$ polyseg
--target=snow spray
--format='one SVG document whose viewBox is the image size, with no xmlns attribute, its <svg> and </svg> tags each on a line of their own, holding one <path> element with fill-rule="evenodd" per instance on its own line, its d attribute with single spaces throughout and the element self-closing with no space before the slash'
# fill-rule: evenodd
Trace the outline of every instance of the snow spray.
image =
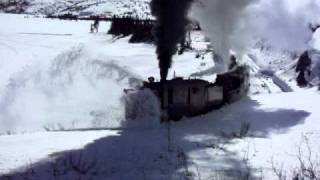
<svg viewBox="0 0 320 180">
<path fill-rule="evenodd" d="M 129 87 L 134 87 L 141 82 L 134 73 L 132 73 L 108 58 L 102 59 L 89 58 L 90 56 L 82 45 L 61 53 L 55 58 L 38 66 L 38 65 L 29 66 L 23 69 L 18 73 L 12 76 L 4 91 L 0 97 L 0 134 L 6 132 L 38 131 L 39 130 L 61 130 L 83 128 L 96 128 L 119 127 L 124 119 L 124 108 L 121 101 L 123 94 L 123 89 Z"/>
</svg>

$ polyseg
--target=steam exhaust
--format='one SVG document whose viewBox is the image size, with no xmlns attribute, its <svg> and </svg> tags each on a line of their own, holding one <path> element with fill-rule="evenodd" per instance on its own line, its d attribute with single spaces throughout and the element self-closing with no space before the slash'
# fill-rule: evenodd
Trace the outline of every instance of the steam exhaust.
<svg viewBox="0 0 320 180">
<path fill-rule="evenodd" d="M 156 25 L 154 29 L 154 33 L 156 48 L 156 52 L 159 63 L 161 82 L 165 82 L 167 79 L 169 69 L 172 63 L 172 57 L 177 51 L 177 46 L 179 42 L 185 38 L 186 32 L 186 28 L 189 22 L 188 17 L 188 13 L 191 6 L 193 0 L 152 0 L 150 5 L 152 14 L 156 17 L 157 21 Z"/>
</svg>

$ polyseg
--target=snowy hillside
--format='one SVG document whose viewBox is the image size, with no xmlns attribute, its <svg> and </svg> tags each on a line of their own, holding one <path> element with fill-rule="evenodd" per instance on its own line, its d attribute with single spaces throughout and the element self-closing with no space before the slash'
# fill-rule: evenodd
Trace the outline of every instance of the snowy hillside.
<svg viewBox="0 0 320 180">
<path fill-rule="evenodd" d="M 130 15 L 142 17 L 149 17 L 150 15 L 149 0 L 69 0 L 71 1 L 63 0 L 19 0 L 15 1 L 5 0 L 0 0 L 0 11 L 6 12 L 21 13 L 35 14 L 50 15 L 55 15 L 71 13 L 71 14 L 83 16 L 98 15 L 110 16 L 115 15 Z"/>
</svg>

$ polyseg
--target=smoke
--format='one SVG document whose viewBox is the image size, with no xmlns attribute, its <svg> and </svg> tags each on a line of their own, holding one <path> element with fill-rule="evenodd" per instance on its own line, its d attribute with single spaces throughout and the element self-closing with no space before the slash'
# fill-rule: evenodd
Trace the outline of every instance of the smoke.
<svg viewBox="0 0 320 180">
<path fill-rule="evenodd" d="M 308 48 L 312 35 L 308 24 L 316 22 L 316 17 L 320 17 L 318 4 L 313 0 L 227 0 L 199 0 L 194 5 L 192 9 L 192 16 L 199 21 L 205 33 L 209 37 L 215 53 L 215 59 L 216 65 L 221 68 L 215 71 L 225 71 L 229 61 L 230 51 L 236 52 L 238 59 L 247 51 L 249 46 L 262 39 L 270 46 L 279 50 L 286 50 L 300 52 Z"/>
<path fill-rule="evenodd" d="M 294 3 L 294 1 L 276 0 L 271 0 L 265 1 L 266 0 L 259 2 L 259 5 L 253 7 L 251 13 L 255 16 L 251 16 L 250 19 L 249 27 L 253 35 L 262 39 L 266 41 L 268 45 L 276 49 L 281 50 L 287 50 L 296 52 L 300 53 L 304 51 L 310 47 L 313 34 L 309 26 L 311 24 L 316 22 L 316 16 L 320 17 L 319 16 L 319 7 L 314 0 L 299 0 Z"/>
<path fill-rule="evenodd" d="M 152 0 L 150 6 L 151 4 L 151 10 L 152 14 L 156 17 L 157 21 L 154 33 L 157 48 L 156 51 L 158 58 L 160 71 L 161 81 L 165 81 L 167 77 L 168 71 L 171 66 L 172 60 L 172 56 L 176 53 L 177 49 L 177 44 L 185 38 L 186 31 L 186 27 L 189 22 L 187 15 L 193 0 Z"/>
<path fill-rule="evenodd" d="M 193 16 L 200 21 L 200 23 L 207 36 L 210 38 L 216 56 L 215 58 L 216 66 L 220 64 L 220 68 L 215 71 L 225 71 L 228 63 L 229 58 L 230 50 L 233 50 L 240 54 L 246 49 L 248 43 L 247 38 L 248 33 L 246 28 L 248 17 L 247 10 L 250 5 L 258 1 L 256 0 L 200 0 L 193 7 Z"/>
</svg>

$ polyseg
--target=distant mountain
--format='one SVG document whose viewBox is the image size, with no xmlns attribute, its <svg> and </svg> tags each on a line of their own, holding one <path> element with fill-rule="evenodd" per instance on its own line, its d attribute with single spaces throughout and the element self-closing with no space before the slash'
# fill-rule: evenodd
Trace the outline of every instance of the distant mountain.
<svg viewBox="0 0 320 180">
<path fill-rule="evenodd" d="M 150 0 L 0 0 L 0 12 L 13 13 L 23 13 L 32 14 L 49 15 L 70 14 L 83 16 L 98 15 L 112 16 L 113 15 L 129 15 L 143 17 L 149 17 L 151 13 L 150 12 L 149 4 Z"/>
</svg>

